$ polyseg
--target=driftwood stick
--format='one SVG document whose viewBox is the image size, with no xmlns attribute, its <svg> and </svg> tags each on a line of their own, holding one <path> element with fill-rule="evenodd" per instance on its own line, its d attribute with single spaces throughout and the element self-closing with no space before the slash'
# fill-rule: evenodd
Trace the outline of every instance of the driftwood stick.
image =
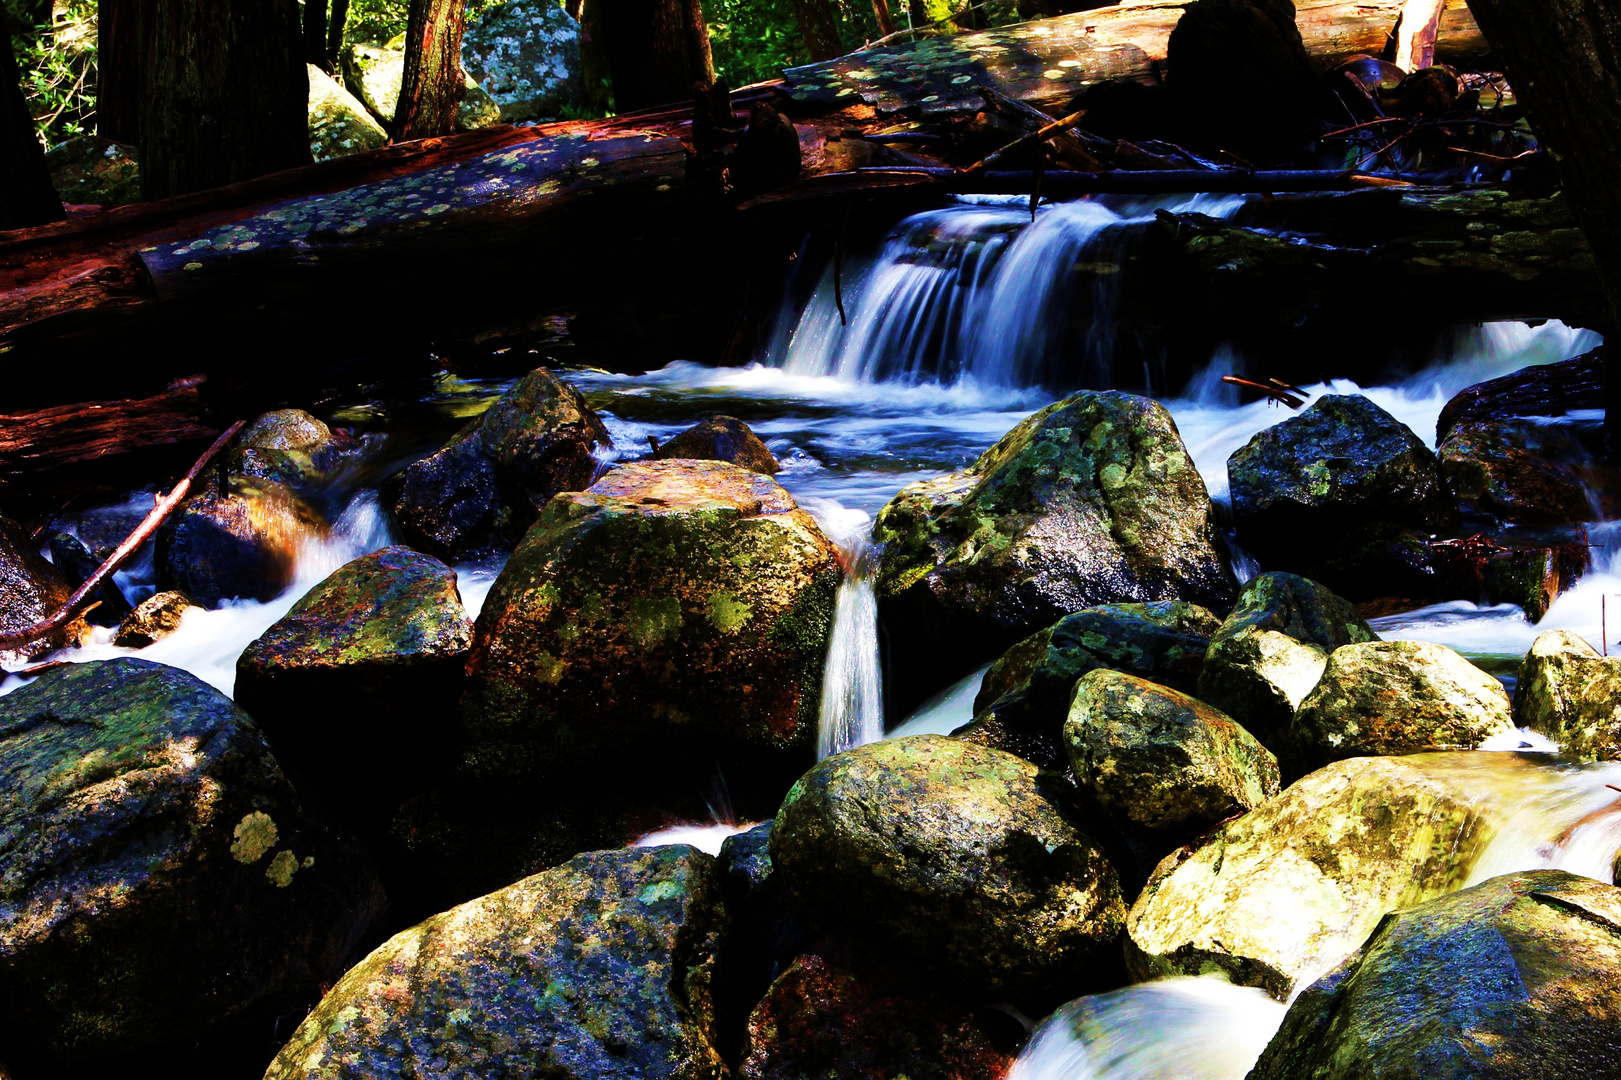
<svg viewBox="0 0 1621 1080">
<path fill-rule="evenodd" d="M 1226 375 L 1221 377 L 1224 383 L 1246 387 L 1260 392 L 1273 400 L 1288 405 L 1291 409 L 1299 410 L 1305 403 L 1305 399 L 1289 392 L 1294 388 L 1285 384 L 1281 384 L 1274 380 L 1268 381 L 1276 385 L 1257 382 L 1233 375 Z"/>
<path fill-rule="evenodd" d="M 77 610 L 150 537 L 187 495 L 193 482 L 209 463 L 245 426 L 246 421 L 238 421 L 223 432 L 168 494 L 157 499 L 153 508 L 141 523 L 73 594 L 63 605 L 45 619 L 29 627 L 0 635 L 0 649 L 9 649 L 30 643 L 44 637 L 65 625 L 74 618 Z"/>
<path fill-rule="evenodd" d="M 962 170 L 964 175 L 972 175 L 980 173 L 1006 156 L 1030 146 L 1036 145 L 1074 125 L 1085 116 L 1086 110 L 1080 110 L 1047 124 L 1009 143 Z"/>
</svg>

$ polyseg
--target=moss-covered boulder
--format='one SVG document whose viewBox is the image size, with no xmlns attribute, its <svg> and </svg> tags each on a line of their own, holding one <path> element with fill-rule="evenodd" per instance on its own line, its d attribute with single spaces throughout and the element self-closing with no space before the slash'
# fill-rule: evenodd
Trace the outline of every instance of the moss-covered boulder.
<svg viewBox="0 0 1621 1080">
<path fill-rule="evenodd" d="M 1320 681 L 1301 703 L 1283 755 L 1286 775 L 1299 775 L 1338 759 L 1362 755 L 1395 755 L 1424 750 L 1473 749 L 1492 736 L 1514 729 L 1510 701 L 1500 682 L 1451 649 L 1433 643 L 1404 641 L 1378 641 L 1348 644 L 1332 652 Z"/>
<path fill-rule="evenodd" d="M 246 427 L 236 439 L 228 456 L 229 472 L 277 482 L 298 490 L 317 484 L 347 455 L 360 447 L 358 440 L 341 436 L 311 414 L 299 409 L 282 409 L 263 414 Z"/>
<path fill-rule="evenodd" d="M 940 686 L 1071 612 L 1106 603 L 1184 600 L 1225 611 L 1237 589 L 1219 544 L 1208 493 L 1166 409 L 1151 400 L 1122 393 L 1081 391 L 1029 417 L 963 472 L 909 485 L 878 516 L 873 537 L 885 546 L 877 578 L 881 618 L 887 626 L 892 707 L 903 711 Z"/>
<path fill-rule="evenodd" d="M 1067 762 L 1062 731 L 1076 679 L 1099 668 L 1122 670 L 1186 692 L 1193 692 L 1211 636 L 1221 624 L 1205 607 L 1176 601 L 1159 601 L 1150 603 L 1102 605 L 1071 614 L 1010 648 L 988 669 L 974 702 L 974 720 L 955 735 L 1018 754 L 1042 766 L 1063 768 Z"/>
<path fill-rule="evenodd" d="M 1190 835 L 1254 807 L 1279 791 L 1277 759 L 1229 716 L 1185 694 L 1124 672 L 1097 669 L 1077 681 L 1063 733 L 1075 780 L 1121 828 L 1141 832 Z"/>
<path fill-rule="evenodd" d="M 1198 679 L 1197 697 L 1233 717 L 1274 752 L 1283 747 L 1296 710 L 1318 681 L 1333 650 L 1348 644 L 1378 640 L 1350 603 L 1313 581 L 1283 572 L 1262 573 L 1247 583 L 1235 607 L 1212 638 Z"/>
<path fill-rule="evenodd" d="M 713 1004 L 716 945 L 727 924 L 711 858 L 685 845 L 591 853 L 445 912 L 393 937 L 345 974 L 299 1027 L 265 1074 L 267 1080 L 313 1080 L 336 1077 L 413 1080 L 426 1076 L 541 1077 L 575 1080 L 627 1077 L 716 1080 L 728 1074 L 715 1043 Z"/>
<path fill-rule="evenodd" d="M 1175 851 L 1159 865 L 1127 917 L 1126 965 L 1141 980 L 1177 975 L 1221 974 L 1238 984 L 1260 986 L 1282 1000 L 1300 977 L 1316 978 L 1358 946 L 1386 913 L 1453 891 L 1463 883 L 1490 830 L 1473 798 L 1440 769 L 1428 769 L 1427 755 L 1404 758 L 1352 758 L 1318 771 L 1210 835 L 1198 848 Z"/>
<path fill-rule="evenodd" d="M 20 631 L 36 624 L 54 612 L 71 597 L 74 588 L 63 574 L 37 551 L 27 530 L 11 519 L 0 517 L 0 632 Z M 0 665 L 29 660 L 44 653 L 78 643 L 88 635 L 89 629 L 83 618 L 74 620 L 65 627 L 34 642 L 9 649 L 0 649 Z"/>
<path fill-rule="evenodd" d="M 1012 754 L 941 736 L 916 736 L 863 746 L 822 761 L 794 785 L 778 813 L 771 835 L 772 864 L 801 913 L 873 935 L 877 948 L 895 948 L 909 962 L 939 973 L 960 989 L 1021 999 L 1101 985 L 1112 976 L 1123 911 L 1117 875 L 1098 841 L 1060 810 L 1070 795 L 1057 777 Z"/>
<path fill-rule="evenodd" d="M 655 457 L 659 459 L 695 459 L 727 461 L 757 472 L 775 474 L 781 468 L 773 454 L 744 422 L 734 417 L 718 415 L 709 418 L 677 435 L 658 447 Z"/>
<path fill-rule="evenodd" d="M 500 107 L 500 119 L 507 122 L 559 118 L 567 108 L 583 104 L 585 90 L 581 65 L 580 25 L 568 12 L 543 0 L 505 0 L 488 8 L 468 29 L 462 40 L 462 64 Z"/>
<path fill-rule="evenodd" d="M 283 764 L 302 786 L 353 828 L 385 825 L 397 807 L 427 781 L 446 770 L 446 732 L 452 730 L 463 670 L 472 637 L 472 623 L 462 606 L 453 570 L 431 557 L 397 545 L 366 555 L 343 566 L 301 598 L 290 611 L 242 652 L 236 666 L 235 699 L 266 732 Z"/>
<path fill-rule="evenodd" d="M 45 159 L 54 187 L 64 204 L 97 205 L 106 209 L 141 200 L 137 148 L 94 135 L 87 135 L 63 141 L 46 152 Z"/>
<path fill-rule="evenodd" d="M 0 1044 L 13 1067 L 33 1064 L 46 1074 L 71 1062 L 78 1069 L 125 1062 L 153 1047 L 190 1043 L 217 1025 L 301 1008 L 341 971 L 384 899 L 365 857 L 304 809 L 254 724 L 230 700 L 184 671 L 130 658 L 60 668 L 0 700 Z"/>
<path fill-rule="evenodd" d="M 1356 599 L 1389 594 L 1391 576 L 1403 577 L 1401 534 L 1411 530 L 1426 535 L 1444 529 L 1456 520 L 1456 507 L 1439 474 L 1435 453 L 1394 417 L 1361 395 L 1326 395 L 1297 416 L 1262 431 L 1229 458 L 1228 469 L 1234 519 L 1240 540 L 1266 564 L 1311 576 Z"/>
<path fill-rule="evenodd" d="M 1551 437 L 1536 425 L 1510 422 L 1475 422 L 1457 424 L 1437 449 L 1441 475 L 1467 514 L 1511 524 L 1537 524 L 1579 522 L 1597 518 L 1579 473 L 1561 460 L 1558 449 L 1541 445 Z M 1584 454 L 1573 440 L 1568 440 L 1566 448 Z"/>
<path fill-rule="evenodd" d="M 608 431 L 576 390 L 543 368 L 529 373 L 485 412 L 458 432 L 444 448 L 407 467 L 385 486 L 385 499 L 405 539 L 413 546 L 450 561 L 515 545 L 550 497 L 562 491 L 582 491 L 591 484 L 598 466 L 593 450 L 612 445 Z"/>
<path fill-rule="evenodd" d="M 298 556 L 305 545 L 320 539 L 327 529 L 319 514 L 284 485 L 272 480 L 238 476 L 230 478 L 228 497 L 212 489 L 191 498 L 158 529 L 155 545 L 155 561 L 160 589 L 182 591 L 201 607 L 215 608 L 226 598 L 244 598 L 265 601 L 280 595 L 294 581 Z"/>
<path fill-rule="evenodd" d="M 1549 1077 L 1614 1077 L 1621 1074 L 1616 1058 L 1616 1033 L 1621 1023 L 1621 890 L 1558 869 L 1508 874 L 1388 917 L 1353 957 L 1298 996 L 1250 1076 L 1254 1080 L 1395 1080 L 1421 1076 L 1438 1080 L 1539 1080 Z"/>
<path fill-rule="evenodd" d="M 388 134 L 360 101 L 322 69 L 312 64 L 307 64 L 308 87 L 307 114 L 307 131 L 311 154 L 317 162 L 381 147 L 388 142 Z"/>
<path fill-rule="evenodd" d="M 1577 634 L 1561 630 L 1550 630 L 1538 635 L 1521 664 L 1512 705 L 1516 724 L 1536 730 L 1557 741 L 1566 755 L 1585 760 L 1609 760 L 1621 758 L 1621 657 L 1603 656 Z"/>
<path fill-rule="evenodd" d="M 114 644 L 122 648 L 142 649 L 169 635 L 179 628 L 185 612 L 192 605 L 189 597 L 179 591 L 164 591 L 157 593 L 138 604 L 119 626 L 114 637 Z"/>
</svg>

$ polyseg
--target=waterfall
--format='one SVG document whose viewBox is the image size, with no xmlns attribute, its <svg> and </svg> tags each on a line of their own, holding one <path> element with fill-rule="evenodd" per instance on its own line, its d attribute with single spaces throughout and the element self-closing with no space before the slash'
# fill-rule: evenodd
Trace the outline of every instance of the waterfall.
<svg viewBox="0 0 1621 1080">
<path fill-rule="evenodd" d="M 870 541 L 871 516 L 864 511 L 847 508 L 835 500 L 809 497 L 800 500 L 838 549 L 844 575 L 836 594 L 834 616 L 822 681 L 817 746 L 819 759 L 884 738 L 875 584 L 877 552 Z"/>
</svg>

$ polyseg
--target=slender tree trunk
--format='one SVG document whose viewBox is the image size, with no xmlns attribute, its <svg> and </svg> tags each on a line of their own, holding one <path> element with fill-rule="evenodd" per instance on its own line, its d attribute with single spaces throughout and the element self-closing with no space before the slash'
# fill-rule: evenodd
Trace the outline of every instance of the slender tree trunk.
<svg viewBox="0 0 1621 1080">
<path fill-rule="evenodd" d="M 97 97 L 96 108 L 98 131 L 103 137 L 129 144 L 138 144 L 140 140 L 139 117 L 143 95 L 141 89 L 148 39 L 152 23 L 146 10 L 150 5 L 144 0 L 101 0 L 98 4 Z"/>
<path fill-rule="evenodd" d="M 794 0 L 795 15 L 802 37 L 813 60 L 820 61 L 831 59 L 845 53 L 840 38 L 837 17 L 829 0 Z"/>
<path fill-rule="evenodd" d="M 61 202 L 52 184 L 21 86 L 9 33 L 0 33 L 0 111 L 0 230 L 20 228 L 61 220 L 65 216 Z"/>
<path fill-rule="evenodd" d="M 140 121 L 142 187 L 145 198 L 154 199 L 211 188 L 311 162 L 307 133 L 308 80 L 295 0 L 150 0 L 151 39 L 146 61 Z"/>
<path fill-rule="evenodd" d="M 1470 0 L 1470 7 L 1488 41 L 1502 59 L 1517 97 L 1524 102 L 1535 133 L 1553 156 L 1566 195 L 1593 250 L 1609 313 L 1608 335 L 1621 334 L 1621 7 L 1612 0 Z M 1606 346 L 1606 428 L 1612 457 L 1621 456 L 1621 342 Z"/>
<path fill-rule="evenodd" d="M 462 38 L 465 26 L 466 0 L 410 0 L 403 73 L 400 94 L 394 116 L 394 137 L 401 141 L 454 133 L 457 111 L 463 96 L 464 83 L 460 59 Z"/>
<path fill-rule="evenodd" d="M 872 0 L 872 6 L 880 37 L 886 37 L 896 32 L 896 27 L 887 0 Z"/>
<path fill-rule="evenodd" d="M 620 112 L 690 101 L 696 82 L 713 82 L 712 58 L 700 0 L 592 0 L 587 6 L 594 11 L 593 27 L 606 54 L 614 88 L 615 108 Z"/>
<path fill-rule="evenodd" d="M 305 0 L 303 18 L 304 57 L 307 62 L 330 72 L 332 70 L 327 53 L 327 0 Z"/>
<path fill-rule="evenodd" d="M 349 6 L 349 0 L 332 0 L 328 29 L 327 51 L 329 70 L 336 70 L 341 54 L 344 41 L 344 34 Z"/>
</svg>

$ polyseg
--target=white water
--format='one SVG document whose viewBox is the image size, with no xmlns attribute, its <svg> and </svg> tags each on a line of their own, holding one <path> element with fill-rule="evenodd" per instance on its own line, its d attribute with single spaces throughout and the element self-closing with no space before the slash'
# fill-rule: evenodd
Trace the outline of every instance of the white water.
<svg viewBox="0 0 1621 1080">
<path fill-rule="evenodd" d="M 909 717 L 889 732 L 887 737 L 894 738 L 928 734 L 947 735 L 966 724 L 973 718 L 973 704 L 990 665 L 985 665 L 930 698 Z"/>
<path fill-rule="evenodd" d="M 835 500 L 810 496 L 799 501 L 816 518 L 823 531 L 838 549 L 845 576 L 838 588 L 821 690 L 817 753 L 819 759 L 881 739 L 884 732 L 876 597 L 873 580 L 876 569 L 876 553 L 870 541 L 872 518 L 867 512 L 842 506 Z"/>
<path fill-rule="evenodd" d="M 727 838 L 747 831 L 758 823 L 750 822 L 733 823 L 716 821 L 708 824 L 696 823 L 683 823 L 648 833 L 636 839 L 628 846 L 640 848 L 684 844 L 694 847 L 712 856 L 718 856 L 722 845 Z"/>
</svg>

